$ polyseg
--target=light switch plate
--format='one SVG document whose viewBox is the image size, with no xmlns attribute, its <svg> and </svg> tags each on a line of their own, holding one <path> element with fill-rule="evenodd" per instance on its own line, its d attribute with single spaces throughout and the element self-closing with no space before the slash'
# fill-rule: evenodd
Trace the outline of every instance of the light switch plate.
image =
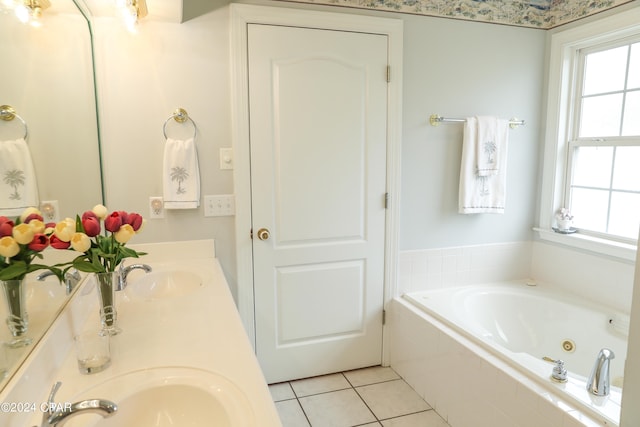
<svg viewBox="0 0 640 427">
<path fill-rule="evenodd" d="M 220 169 L 223 170 L 232 170 L 233 168 L 233 149 L 231 148 L 220 148 L 219 152 L 220 154 Z"/>
<path fill-rule="evenodd" d="M 231 216 L 235 215 L 235 196 L 232 194 L 228 195 L 204 195 L 204 217 L 225 216 Z"/>
</svg>

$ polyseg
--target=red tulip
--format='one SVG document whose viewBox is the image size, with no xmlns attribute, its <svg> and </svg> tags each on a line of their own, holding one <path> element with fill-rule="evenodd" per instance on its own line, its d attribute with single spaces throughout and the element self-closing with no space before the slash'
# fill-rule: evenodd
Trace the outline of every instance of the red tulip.
<svg viewBox="0 0 640 427">
<path fill-rule="evenodd" d="M 127 224 L 131 225 L 134 231 L 138 231 L 142 225 L 143 221 L 143 217 L 140 214 L 136 213 L 130 213 L 127 218 Z"/>
<path fill-rule="evenodd" d="M 31 213 L 24 219 L 23 223 L 29 223 L 31 220 L 36 219 L 42 221 L 43 221 L 43 217 L 40 215 L 36 213 Z"/>
<path fill-rule="evenodd" d="M 45 235 L 40 233 L 35 235 L 32 241 L 28 246 L 28 248 L 37 252 L 40 252 L 44 250 L 49 244 L 49 238 Z"/>
<path fill-rule="evenodd" d="M 50 236 L 49 241 L 50 245 L 54 248 L 57 249 L 68 249 L 70 246 L 70 242 L 66 242 L 61 240 L 54 234 Z"/>
<path fill-rule="evenodd" d="M 101 228 L 100 223 L 96 216 L 88 216 L 82 219 L 82 225 L 84 229 L 86 235 L 90 237 L 94 237 L 100 234 Z"/>
<path fill-rule="evenodd" d="M 105 227 L 107 231 L 111 232 L 115 232 L 119 230 L 123 223 L 121 215 L 119 212 L 113 212 L 105 218 Z"/>
<path fill-rule="evenodd" d="M 4 216 L 0 216 L 0 238 L 3 237 L 8 236 L 12 236 L 12 231 L 14 226 L 14 222 L 6 217 Z"/>
<path fill-rule="evenodd" d="M 118 211 L 122 220 L 122 224 L 128 224 L 128 218 L 129 214 L 125 211 Z"/>
<path fill-rule="evenodd" d="M 81 219 L 84 220 L 90 217 L 98 219 L 96 214 L 92 211 L 88 211 L 84 212 Z"/>
</svg>

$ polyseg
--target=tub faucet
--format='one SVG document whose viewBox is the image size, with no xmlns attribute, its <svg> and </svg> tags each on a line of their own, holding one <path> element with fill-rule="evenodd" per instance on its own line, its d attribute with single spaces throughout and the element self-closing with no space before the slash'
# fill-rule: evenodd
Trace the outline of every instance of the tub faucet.
<svg viewBox="0 0 640 427">
<path fill-rule="evenodd" d="M 593 394 L 597 396 L 606 396 L 609 394 L 610 386 L 610 361 L 615 358 L 615 354 L 610 349 L 604 348 L 599 351 L 590 376 L 587 382 L 586 388 Z"/>
<path fill-rule="evenodd" d="M 136 269 L 141 269 L 148 273 L 152 271 L 152 269 L 149 265 L 143 264 L 134 264 L 124 267 L 121 263 L 119 270 L 119 277 L 118 284 L 115 291 L 121 291 L 125 289 L 127 285 L 127 277 L 130 272 Z"/>
<path fill-rule="evenodd" d="M 74 268 L 64 273 L 64 280 L 66 288 L 66 292 L 68 296 L 72 292 L 76 285 L 80 282 L 82 278 L 79 272 Z M 40 281 L 44 281 L 46 277 L 54 275 L 53 271 L 47 270 L 37 275 L 36 279 Z"/>
<path fill-rule="evenodd" d="M 568 381 L 568 374 L 567 370 L 564 365 L 564 361 L 559 359 L 557 360 L 546 356 L 542 359 L 548 362 L 555 363 L 552 371 L 551 378 L 553 381 L 563 383 Z"/>
<path fill-rule="evenodd" d="M 70 419 L 78 415 L 86 413 L 93 413 L 101 415 L 105 418 L 112 416 L 117 410 L 117 405 L 110 401 L 98 399 L 85 400 L 74 403 L 56 404 L 54 401 L 55 394 L 61 385 L 61 382 L 56 382 L 52 388 L 47 404 L 47 410 L 43 412 L 43 417 L 41 427 L 62 427 Z"/>
</svg>

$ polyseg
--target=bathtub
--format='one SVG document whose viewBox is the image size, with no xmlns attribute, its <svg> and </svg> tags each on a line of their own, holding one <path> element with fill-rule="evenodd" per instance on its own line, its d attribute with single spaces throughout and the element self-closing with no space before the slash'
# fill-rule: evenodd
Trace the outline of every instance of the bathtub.
<svg viewBox="0 0 640 427">
<path fill-rule="evenodd" d="M 476 371 L 489 363 L 500 373 L 511 372 L 510 377 L 527 384 L 527 393 L 523 391 L 523 385 L 511 386 L 511 390 L 520 390 L 520 395 L 531 394 L 533 400 L 530 404 L 514 403 L 527 408 L 526 412 L 535 407 L 543 425 L 569 425 L 563 420 L 567 415 L 575 419 L 588 418 L 597 425 L 618 425 L 627 342 L 628 318 L 625 314 L 604 308 L 576 296 L 554 291 L 550 286 L 529 281 L 514 282 L 470 286 L 412 293 L 395 300 L 393 320 L 402 319 L 402 309 L 412 311 L 430 325 L 416 328 L 434 327 L 437 332 L 426 330 L 441 347 L 449 347 L 461 344 L 467 348 L 458 352 L 478 356 L 480 361 L 465 360 L 459 367 L 449 365 L 457 356 L 456 350 L 444 358 L 442 352 L 434 352 L 432 361 L 427 360 L 431 351 L 425 349 L 428 344 L 419 344 L 417 352 L 428 357 L 420 363 L 444 363 L 453 371 L 465 370 L 472 379 L 477 373 L 464 367 L 470 363 L 476 365 Z M 590 373 L 599 350 L 606 347 L 616 353 L 611 365 L 611 394 L 605 398 L 597 398 L 586 391 L 586 380 Z M 465 423 L 464 416 L 454 412 L 457 406 L 469 406 L 463 403 L 456 403 L 454 395 L 445 404 L 451 426 L 484 425 L 476 416 Z M 513 408 L 501 408 L 499 398 L 490 403 L 496 408 L 485 425 L 499 425 L 495 417 L 510 417 L 519 420 L 532 414 L 513 414 Z M 550 377 L 554 364 L 543 359 L 562 359 L 569 374 L 569 382 L 561 384 L 553 381 Z M 439 388 L 459 388 L 458 393 L 470 394 L 468 382 L 463 380 L 459 386 L 449 384 L 458 380 L 446 376 Z M 407 353 L 391 361 L 391 365 L 398 364 L 401 372 L 406 365 Z M 406 332 L 395 331 L 396 339 L 402 339 Z M 437 391 L 432 391 L 433 400 L 442 400 Z M 430 385 L 412 384 L 416 388 L 428 389 Z M 511 420 L 504 425 L 520 425 Z M 433 371 L 435 378 L 444 376 Z M 552 405 L 550 409 L 541 408 L 546 404 Z M 454 344 L 443 344 L 447 338 Z M 406 347 L 409 338 L 400 348 Z M 459 422 L 453 424 L 451 417 Z M 505 391 L 497 391 L 498 396 Z M 414 359 L 419 356 L 407 356 Z"/>
</svg>

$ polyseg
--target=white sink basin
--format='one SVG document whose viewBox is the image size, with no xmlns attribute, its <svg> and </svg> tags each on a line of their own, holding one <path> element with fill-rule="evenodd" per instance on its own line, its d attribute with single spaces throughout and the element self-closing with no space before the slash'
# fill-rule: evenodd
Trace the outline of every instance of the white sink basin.
<svg viewBox="0 0 640 427">
<path fill-rule="evenodd" d="M 217 373 L 192 368 L 168 367 L 137 371 L 119 376 L 78 394 L 73 401 L 98 398 L 113 401 L 119 408 L 109 419 L 90 413 L 77 415 L 66 423 L 67 427 L 177 427 L 219 427 L 250 426 L 254 425 L 253 414 L 250 403 L 242 391 L 229 380 Z"/>
<path fill-rule="evenodd" d="M 203 282 L 200 276 L 194 273 L 187 271 L 152 271 L 152 272 L 140 275 L 136 278 L 130 280 L 125 290 L 126 294 L 133 299 L 151 300 L 164 298 L 179 297 L 190 293 L 203 287 Z"/>
</svg>

